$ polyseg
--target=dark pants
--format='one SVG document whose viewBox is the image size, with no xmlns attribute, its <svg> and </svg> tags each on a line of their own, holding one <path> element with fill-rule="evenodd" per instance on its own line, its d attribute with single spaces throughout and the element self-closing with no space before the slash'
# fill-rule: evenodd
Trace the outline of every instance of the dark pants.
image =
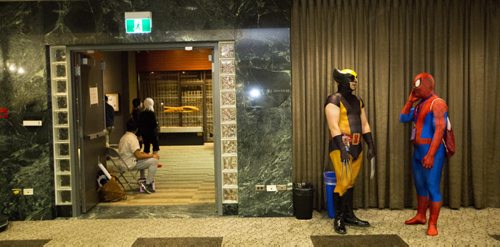
<svg viewBox="0 0 500 247">
<path fill-rule="evenodd" d="M 159 144 L 158 137 L 156 136 L 148 136 L 150 137 L 143 136 L 144 150 L 145 153 L 150 153 L 150 145 L 154 146 L 153 147 L 153 152 L 155 152 L 159 151 Z"/>
</svg>

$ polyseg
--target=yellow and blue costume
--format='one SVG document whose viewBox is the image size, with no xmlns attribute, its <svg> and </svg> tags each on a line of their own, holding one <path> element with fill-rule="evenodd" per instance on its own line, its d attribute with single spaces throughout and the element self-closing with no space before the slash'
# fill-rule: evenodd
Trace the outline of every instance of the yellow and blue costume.
<svg viewBox="0 0 500 247">
<path fill-rule="evenodd" d="M 368 159 L 372 159 L 375 154 L 374 146 L 370 128 L 366 116 L 362 99 L 351 93 L 357 88 L 357 73 L 350 69 L 338 70 L 334 68 L 333 78 L 338 84 L 338 91 L 328 97 L 325 103 L 325 112 L 330 131 L 329 154 L 332 161 L 337 181 L 334 193 L 334 202 L 336 214 L 334 222 L 334 228 L 337 233 L 346 234 L 345 224 L 359 226 L 369 226 L 368 222 L 359 219 L 354 215 L 353 208 L 353 187 L 362 165 L 363 161 L 363 151 L 361 137 L 363 137 L 368 146 Z"/>
</svg>

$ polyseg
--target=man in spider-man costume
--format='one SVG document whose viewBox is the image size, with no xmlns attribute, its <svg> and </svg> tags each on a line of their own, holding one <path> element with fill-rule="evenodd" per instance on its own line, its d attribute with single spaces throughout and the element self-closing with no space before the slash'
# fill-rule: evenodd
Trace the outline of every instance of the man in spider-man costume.
<svg viewBox="0 0 500 247">
<path fill-rule="evenodd" d="M 369 222 L 360 219 L 355 216 L 353 209 L 353 197 L 354 185 L 363 163 L 363 151 L 361 143 L 361 136 L 368 146 L 367 158 L 371 161 L 375 156 L 375 148 L 370 126 L 368 122 L 363 101 L 357 96 L 353 94 L 357 87 L 357 76 L 356 72 L 350 69 L 338 70 L 334 68 L 333 77 L 338 84 L 338 91 L 327 98 L 325 105 L 325 113 L 328 126 L 330 131 L 329 154 L 332 161 L 336 176 L 336 186 L 334 192 L 334 204 L 335 208 L 334 231 L 340 234 L 346 234 L 346 229 L 345 225 L 364 227 L 370 226 Z"/>
<path fill-rule="evenodd" d="M 437 227 L 437 222 L 442 202 L 442 196 L 440 192 L 440 185 L 442 170 L 445 158 L 445 148 L 442 141 L 445 131 L 447 123 L 448 108 L 446 102 L 433 92 L 435 85 L 434 78 L 429 74 L 424 72 L 416 75 L 413 81 L 412 89 L 406 103 L 400 113 L 400 122 L 406 123 L 411 121 L 415 122 L 412 131 L 411 140 L 414 145 L 414 152 L 412 162 L 412 167 L 414 182 L 416 187 L 418 204 L 416 216 L 406 221 L 405 225 L 426 224 L 426 214 L 427 208 L 430 208 L 430 212 L 427 235 L 434 236 L 438 234 Z M 417 103 L 414 108 L 414 103 Z"/>
</svg>

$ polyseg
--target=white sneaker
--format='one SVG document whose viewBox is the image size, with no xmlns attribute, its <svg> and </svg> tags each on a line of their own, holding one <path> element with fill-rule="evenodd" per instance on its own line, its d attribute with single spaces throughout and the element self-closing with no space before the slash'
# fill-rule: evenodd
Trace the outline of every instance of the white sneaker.
<svg viewBox="0 0 500 247">
<path fill-rule="evenodd" d="M 145 192 L 146 193 L 151 194 L 151 192 L 148 187 L 150 187 L 146 185 L 145 182 L 140 182 L 139 184 L 141 188 L 141 190 Z"/>
</svg>

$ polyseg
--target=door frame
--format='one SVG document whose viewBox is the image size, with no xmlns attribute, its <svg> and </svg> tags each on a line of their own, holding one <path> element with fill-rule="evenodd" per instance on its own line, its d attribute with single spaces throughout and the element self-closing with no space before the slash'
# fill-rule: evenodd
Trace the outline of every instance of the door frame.
<svg viewBox="0 0 500 247">
<path fill-rule="evenodd" d="M 216 208 L 218 215 L 223 215 L 222 163 L 221 158 L 221 129 L 220 94 L 221 88 L 219 80 L 219 59 L 218 50 L 219 40 L 212 42 L 182 42 L 170 43 L 148 44 L 105 45 L 100 44 L 94 45 L 85 45 L 67 46 L 68 61 L 72 61 L 74 52 L 99 51 L 131 51 L 154 50 L 162 50 L 183 49 L 187 46 L 207 48 L 211 48 L 213 52 L 212 57 L 212 96 L 214 127 L 214 136 L 213 140 L 214 144 L 214 169 Z M 82 182 L 80 176 L 81 172 L 81 168 L 79 164 L 80 160 L 80 152 L 76 142 L 73 142 L 71 149 L 72 166 L 71 168 L 74 173 L 72 177 L 72 188 L 73 194 L 72 213 L 74 217 L 82 215 L 81 205 L 83 196 L 80 190 Z M 74 88 L 75 84 L 73 73 L 73 68 L 68 70 L 71 88 Z M 71 133 L 74 141 L 82 134 L 79 129 L 73 128 Z M 71 114 L 71 126 L 75 126 L 76 115 L 81 109 L 78 110 L 74 109 Z"/>
</svg>

